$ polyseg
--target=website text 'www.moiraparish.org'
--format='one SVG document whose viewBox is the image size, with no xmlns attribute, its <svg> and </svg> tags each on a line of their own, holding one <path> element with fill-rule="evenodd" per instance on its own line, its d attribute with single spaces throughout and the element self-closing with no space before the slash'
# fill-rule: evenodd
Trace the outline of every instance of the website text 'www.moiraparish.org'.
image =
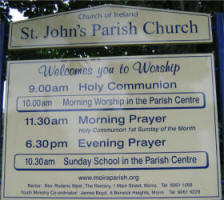
<svg viewBox="0 0 224 200">
<path fill-rule="evenodd" d="M 139 181 L 140 179 L 140 177 L 138 176 L 128 176 L 124 175 L 116 176 L 110 176 L 101 175 L 97 176 L 79 176 L 78 179 L 80 181 L 88 181 L 86 180 L 91 181 L 99 180 L 102 181 L 102 180 L 106 181 L 104 180 L 109 181 L 118 181 L 116 180 L 122 181 L 131 180 L 135 181 Z"/>
</svg>

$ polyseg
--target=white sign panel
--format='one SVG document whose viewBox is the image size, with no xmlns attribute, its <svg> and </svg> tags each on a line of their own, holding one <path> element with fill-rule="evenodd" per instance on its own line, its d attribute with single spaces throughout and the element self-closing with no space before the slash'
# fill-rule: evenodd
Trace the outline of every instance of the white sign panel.
<svg viewBox="0 0 224 200">
<path fill-rule="evenodd" d="M 177 55 L 118 57 L 83 59 L 42 60 L 24 61 L 12 61 L 8 63 L 8 77 L 7 110 L 5 119 L 4 154 L 2 180 L 2 200 L 11 199 L 103 199 L 174 199 L 221 199 L 219 155 L 213 55 L 209 54 L 190 55 Z"/>
<path fill-rule="evenodd" d="M 185 12 L 181 11 L 167 10 L 152 9 L 140 7 L 133 7 L 118 5 L 106 5 L 96 7 L 78 10 L 47 16 L 40 17 L 18 22 L 11 23 L 10 28 L 9 49 L 30 48 L 64 47 L 67 46 L 91 46 L 139 44 L 179 43 L 195 43 L 212 42 L 211 23 L 211 18 L 210 14 Z"/>
</svg>

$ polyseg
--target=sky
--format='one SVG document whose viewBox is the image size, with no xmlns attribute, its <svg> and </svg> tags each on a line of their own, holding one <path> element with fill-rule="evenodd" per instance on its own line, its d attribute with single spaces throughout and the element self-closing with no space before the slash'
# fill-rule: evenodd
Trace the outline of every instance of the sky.
<svg viewBox="0 0 224 200">
<path fill-rule="evenodd" d="M 18 9 L 10 9 L 10 16 L 11 14 L 13 18 L 12 19 L 13 22 L 23 20 L 27 18 L 23 17 L 23 13 L 22 15 L 19 11 L 16 10 Z"/>
</svg>

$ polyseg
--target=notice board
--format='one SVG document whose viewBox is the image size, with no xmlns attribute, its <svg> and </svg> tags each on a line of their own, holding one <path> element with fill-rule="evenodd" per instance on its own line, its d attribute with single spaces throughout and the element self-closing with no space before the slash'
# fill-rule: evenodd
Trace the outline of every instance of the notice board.
<svg viewBox="0 0 224 200">
<path fill-rule="evenodd" d="M 5 118 L 4 153 L 2 199 L 119 199 L 164 199 L 168 198 L 191 199 L 221 199 L 217 114 L 213 54 L 185 54 L 178 55 L 116 57 L 81 59 L 37 60 L 29 61 L 14 61 L 8 62 L 7 93 L 7 109 Z"/>
</svg>

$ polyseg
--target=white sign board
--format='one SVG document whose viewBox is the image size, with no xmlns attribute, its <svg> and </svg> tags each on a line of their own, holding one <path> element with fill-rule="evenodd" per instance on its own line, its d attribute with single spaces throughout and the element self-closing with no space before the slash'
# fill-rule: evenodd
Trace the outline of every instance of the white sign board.
<svg viewBox="0 0 224 200">
<path fill-rule="evenodd" d="M 84 59 L 15 61 L 8 62 L 8 77 L 7 110 L 5 119 L 4 154 L 2 180 L 2 200 L 15 199 L 118 199 L 196 199 L 221 199 L 218 132 L 213 58 L 213 54 L 144 56 L 128 57 L 115 57 Z"/>
<path fill-rule="evenodd" d="M 9 49 L 32 48 L 64 47 L 73 46 L 102 46 L 107 45 L 148 44 L 171 43 L 197 43 L 212 42 L 211 23 L 211 17 L 209 14 L 167 10 L 152 9 L 140 7 L 133 7 L 118 5 L 105 5 L 101 6 L 78 10 L 30 19 L 23 21 L 11 23 L 10 28 Z"/>
</svg>

